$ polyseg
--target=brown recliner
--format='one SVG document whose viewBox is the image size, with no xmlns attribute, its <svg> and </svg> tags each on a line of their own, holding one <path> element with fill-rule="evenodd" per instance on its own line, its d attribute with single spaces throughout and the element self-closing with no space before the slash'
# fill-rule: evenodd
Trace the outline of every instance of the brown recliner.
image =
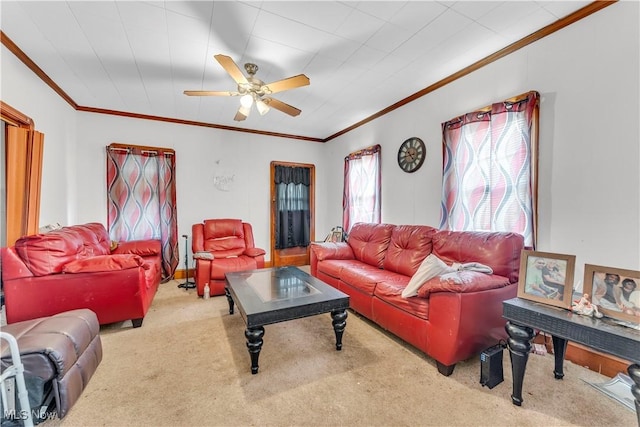
<svg viewBox="0 0 640 427">
<path fill-rule="evenodd" d="M 24 376 L 32 405 L 32 414 L 38 414 L 37 409 L 48 401 L 48 396 L 53 395 L 57 417 L 63 418 L 79 398 L 103 358 L 97 315 L 89 309 L 77 309 L 45 317 L 18 322 L 1 327 L 3 331 L 11 334 L 17 341 L 21 360 L 24 367 Z M 2 340 L 1 353 L 1 365 L 3 370 L 12 364 L 9 346 Z M 42 412 L 43 417 L 48 415 Z"/>
<path fill-rule="evenodd" d="M 208 219 L 202 223 L 192 225 L 192 249 L 195 262 L 195 281 L 198 296 L 203 296 L 205 285 L 209 283 L 210 295 L 224 295 L 225 281 L 225 273 L 230 272 L 250 270 L 264 268 L 264 261 L 265 249 L 255 248 L 253 232 L 251 225 L 239 219 Z"/>
</svg>

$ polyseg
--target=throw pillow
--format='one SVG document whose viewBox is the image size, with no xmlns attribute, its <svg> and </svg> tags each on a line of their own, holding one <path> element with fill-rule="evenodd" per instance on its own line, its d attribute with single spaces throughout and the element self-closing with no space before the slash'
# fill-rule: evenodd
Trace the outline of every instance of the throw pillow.
<svg viewBox="0 0 640 427">
<path fill-rule="evenodd" d="M 454 269 L 450 267 L 436 256 L 430 253 L 423 261 L 412 277 L 402 293 L 402 297 L 405 298 L 416 296 L 420 287 L 427 281 L 432 278 L 442 274 L 454 271 Z"/>
</svg>

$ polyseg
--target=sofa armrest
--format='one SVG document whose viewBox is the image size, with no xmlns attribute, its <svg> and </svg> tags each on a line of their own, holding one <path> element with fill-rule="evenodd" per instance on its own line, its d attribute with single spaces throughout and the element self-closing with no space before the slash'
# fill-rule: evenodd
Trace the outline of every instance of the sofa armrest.
<svg viewBox="0 0 640 427">
<path fill-rule="evenodd" d="M 30 277 L 34 277 L 34 275 L 16 252 L 15 247 L 4 247 L 0 249 L 1 257 L 0 270 L 3 281 Z"/>
<path fill-rule="evenodd" d="M 356 258 L 349 244 L 345 242 L 313 242 L 310 246 L 310 271 L 312 276 L 317 277 L 317 265 L 319 261 L 331 259 L 348 260 Z"/>
<path fill-rule="evenodd" d="M 246 248 L 243 254 L 247 256 L 255 258 L 256 257 L 261 256 L 266 254 L 266 252 L 264 249 L 252 247 L 248 247 L 250 248 Z"/>
<path fill-rule="evenodd" d="M 131 254 L 138 255 L 143 257 L 157 255 L 161 254 L 161 242 L 158 240 L 152 240 L 139 240 L 133 241 L 119 242 L 117 247 L 112 251 L 112 254 Z"/>
<path fill-rule="evenodd" d="M 517 284 L 513 284 L 504 287 L 478 292 L 459 293 L 447 292 L 432 293 L 429 299 L 429 325 L 427 333 L 429 338 L 429 355 L 444 365 L 451 365 L 479 354 L 482 350 L 496 344 L 507 337 L 505 329 L 506 320 L 502 316 L 502 302 L 516 296 L 517 290 Z"/>
<path fill-rule="evenodd" d="M 329 259 L 350 260 L 355 258 L 354 254 L 350 246 L 345 242 L 324 242 L 320 243 L 312 243 L 311 250 L 314 254 L 317 260 L 321 261 Z"/>
<path fill-rule="evenodd" d="M 511 284 L 507 278 L 499 275 L 482 273 L 474 271 L 456 271 L 458 272 L 448 273 L 431 278 L 420 287 L 417 292 L 417 296 L 423 298 L 429 298 L 430 294 L 442 292 L 467 293 L 486 291 L 505 287 Z"/>
</svg>

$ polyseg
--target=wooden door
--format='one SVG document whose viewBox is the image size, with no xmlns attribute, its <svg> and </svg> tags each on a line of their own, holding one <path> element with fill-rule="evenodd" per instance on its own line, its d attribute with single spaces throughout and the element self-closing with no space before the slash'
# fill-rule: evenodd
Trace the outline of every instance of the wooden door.
<svg viewBox="0 0 640 427">
<path fill-rule="evenodd" d="M 44 142 L 44 135 L 34 129 L 33 120 L 0 100 L 0 117 L 3 123 L 4 136 L 3 169 L 5 176 L 4 184 L 6 189 L 5 198 L 2 202 L 7 204 L 2 226 L 4 234 L 0 232 L 3 246 L 12 246 L 17 239 L 23 236 L 37 233 L 39 225 L 41 179 Z"/>
<path fill-rule="evenodd" d="M 273 267 L 290 265 L 297 266 L 308 265 L 310 262 L 309 246 L 299 246 L 282 249 L 276 248 L 277 237 L 276 233 L 277 211 L 277 190 L 275 174 L 276 174 L 276 166 L 305 168 L 309 169 L 310 178 L 308 208 L 309 212 L 309 234 L 311 243 L 315 238 L 315 166 L 311 164 L 280 162 L 271 162 L 271 229 L 271 263 Z"/>
</svg>

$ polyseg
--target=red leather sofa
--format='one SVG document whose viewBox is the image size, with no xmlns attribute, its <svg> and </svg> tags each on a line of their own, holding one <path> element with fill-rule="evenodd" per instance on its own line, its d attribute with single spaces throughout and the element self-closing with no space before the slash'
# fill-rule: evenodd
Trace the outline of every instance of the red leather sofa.
<svg viewBox="0 0 640 427">
<path fill-rule="evenodd" d="M 192 226 L 192 249 L 196 263 L 195 272 L 195 281 L 198 296 L 203 296 L 205 284 L 209 283 L 210 295 L 225 295 L 225 272 L 232 272 L 264 268 L 264 260 L 265 250 L 255 247 L 252 225 L 239 219 L 208 219 L 203 222 Z"/>
<path fill-rule="evenodd" d="M 520 256 L 525 241 L 521 235 L 514 233 L 464 232 L 441 231 L 429 226 L 357 223 L 353 226 L 345 243 L 313 243 L 311 247 L 311 274 L 349 295 L 351 308 L 435 359 L 439 372 L 450 376 L 457 362 L 467 359 L 506 338 L 505 321 L 502 317 L 502 301 L 516 297 Z M 417 296 L 405 298 L 401 294 L 426 257 L 432 253 L 447 264 L 477 262 L 492 268 L 493 275 L 474 271 L 461 271 L 456 273 L 457 280 L 446 280 L 435 276 L 419 288 Z"/>
<path fill-rule="evenodd" d="M 106 228 L 98 222 L 66 227 L 46 233 L 22 237 L 12 247 L 2 248 L 2 274 L 7 323 L 11 323 L 48 316 L 75 309 L 88 308 L 96 314 L 100 325 L 132 319 L 134 328 L 141 326 L 145 315 L 151 304 L 161 279 L 161 245 L 159 240 L 145 240 L 121 242 L 113 249 Z"/>
</svg>

